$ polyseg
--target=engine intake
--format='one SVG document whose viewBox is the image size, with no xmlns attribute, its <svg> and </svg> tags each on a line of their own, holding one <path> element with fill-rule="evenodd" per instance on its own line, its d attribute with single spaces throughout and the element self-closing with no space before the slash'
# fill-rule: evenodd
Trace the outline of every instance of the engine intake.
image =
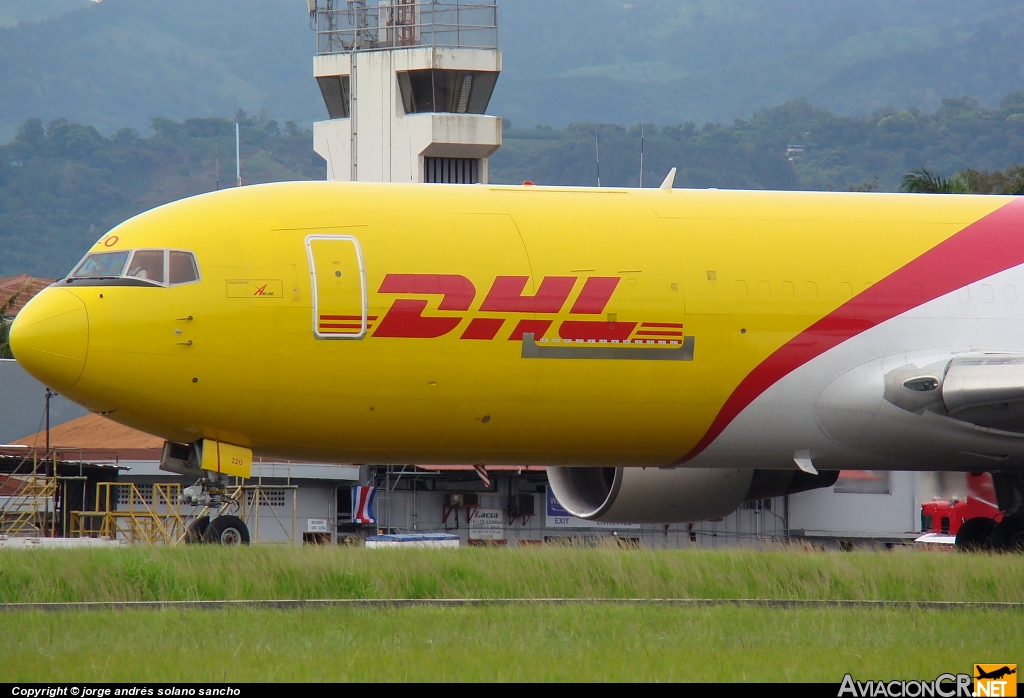
<svg viewBox="0 0 1024 698">
<path fill-rule="evenodd" d="M 727 469 L 701 469 L 679 468 L 673 469 L 612 467 L 592 468 L 548 467 L 549 482 L 557 499 L 568 512 L 580 518 L 610 523 L 680 523 L 719 519 L 733 512 L 745 501 L 783 496 L 809 490 L 832 486 L 838 478 L 838 471 L 823 471 L 816 476 L 798 471 L 781 470 L 776 471 Z"/>
</svg>

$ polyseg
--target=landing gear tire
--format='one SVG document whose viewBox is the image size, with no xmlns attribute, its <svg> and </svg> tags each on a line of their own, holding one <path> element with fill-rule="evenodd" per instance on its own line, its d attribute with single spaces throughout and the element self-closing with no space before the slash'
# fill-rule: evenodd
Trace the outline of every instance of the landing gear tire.
<svg viewBox="0 0 1024 698">
<path fill-rule="evenodd" d="M 957 550 L 963 552 L 975 552 L 992 550 L 992 534 L 997 525 L 992 519 L 981 517 L 976 517 L 965 522 L 957 532 L 955 545 Z"/>
<path fill-rule="evenodd" d="M 250 537 L 248 529 L 244 522 L 239 518 L 234 516 L 221 516 L 211 521 L 203 536 L 205 543 L 229 546 L 246 545 L 250 544 Z"/>
<path fill-rule="evenodd" d="M 1000 552 L 1007 552 L 1024 553 L 1024 514 L 1005 518 L 994 529 L 991 536 L 992 548 Z"/>
<path fill-rule="evenodd" d="M 204 542 L 204 535 L 210 524 L 210 516 L 203 516 L 192 521 L 188 526 L 186 531 L 185 540 L 186 544 L 200 544 Z"/>
</svg>

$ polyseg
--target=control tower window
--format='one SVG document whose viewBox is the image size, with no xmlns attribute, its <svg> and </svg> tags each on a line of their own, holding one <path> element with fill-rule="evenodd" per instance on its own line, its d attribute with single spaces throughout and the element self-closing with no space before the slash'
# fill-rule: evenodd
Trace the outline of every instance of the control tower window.
<svg viewBox="0 0 1024 698">
<path fill-rule="evenodd" d="M 485 114 L 499 74 L 498 72 L 425 69 L 397 73 L 404 109 L 407 114 L 422 113 L 456 113 Z"/>
<path fill-rule="evenodd" d="M 480 161 L 476 159 L 425 157 L 424 162 L 424 183 L 461 184 L 480 184 Z"/>
<path fill-rule="evenodd" d="M 349 118 L 350 114 L 350 76 L 331 76 L 317 78 L 330 118 L 335 119 Z"/>
<path fill-rule="evenodd" d="M 164 250 L 141 250 L 135 252 L 129 265 L 127 276 L 162 284 L 164 280 Z"/>
</svg>

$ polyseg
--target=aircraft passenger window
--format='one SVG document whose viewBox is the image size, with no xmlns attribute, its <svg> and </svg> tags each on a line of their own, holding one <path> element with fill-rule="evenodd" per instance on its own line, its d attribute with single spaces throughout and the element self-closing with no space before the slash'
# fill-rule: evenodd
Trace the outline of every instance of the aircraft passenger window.
<svg viewBox="0 0 1024 698">
<path fill-rule="evenodd" d="M 795 287 L 793 283 L 789 281 L 784 281 L 782 284 L 782 292 L 783 298 L 787 300 L 791 300 L 795 298 Z"/>
<path fill-rule="evenodd" d="M 164 280 L 164 250 L 141 250 L 135 252 L 129 266 L 127 276 L 150 281 L 162 284 Z"/>
<path fill-rule="evenodd" d="M 990 285 L 984 284 L 981 289 L 982 301 L 986 303 L 992 303 L 994 300 L 994 293 L 992 288 Z"/>
<path fill-rule="evenodd" d="M 969 303 L 971 299 L 969 287 L 964 287 L 958 290 L 958 297 L 961 303 Z"/>
<path fill-rule="evenodd" d="M 1006 302 L 1012 304 L 1016 303 L 1017 299 L 1017 295 L 1015 287 L 1012 285 L 1007 285 L 1004 290 L 1004 295 Z"/>
<path fill-rule="evenodd" d="M 72 275 L 73 278 L 104 278 L 119 277 L 122 273 L 130 252 L 123 252 L 101 253 L 89 255 Z"/>
<path fill-rule="evenodd" d="M 807 300 L 812 301 L 816 301 L 818 298 L 818 291 L 816 283 L 812 281 L 808 281 L 805 285 Z"/>
<path fill-rule="evenodd" d="M 199 280 L 199 275 L 195 259 L 192 253 L 177 251 L 171 251 L 169 254 L 169 283 L 172 285 L 188 283 Z"/>
</svg>

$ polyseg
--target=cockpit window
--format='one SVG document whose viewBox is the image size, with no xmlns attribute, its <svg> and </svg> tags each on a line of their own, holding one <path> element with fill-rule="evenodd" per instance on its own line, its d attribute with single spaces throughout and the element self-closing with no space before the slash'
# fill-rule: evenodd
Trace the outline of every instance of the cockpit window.
<svg viewBox="0 0 1024 698">
<path fill-rule="evenodd" d="M 121 276 L 130 252 L 112 252 L 106 253 L 89 254 L 72 275 L 75 278 L 116 278 Z"/>
<path fill-rule="evenodd" d="M 189 283 L 198 280 L 199 276 L 194 256 L 190 252 L 174 251 L 170 251 L 169 256 L 169 282 L 171 285 Z"/>
<path fill-rule="evenodd" d="M 96 253 L 88 255 L 72 274 L 66 279 L 65 283 L 91 286 L 102 285 L 156 286 L 171 286 L 192 283 L 201 279 L 194 253 L 178 250 L 145 249 L 141 250 Z"/>
<path fill-rule="evenodd" d="M 164 280 L 164 260 L 165 254 L 163 250 L 139 250 L 134 253 L 126 276 L 162 284 Z"/>
</svg>

